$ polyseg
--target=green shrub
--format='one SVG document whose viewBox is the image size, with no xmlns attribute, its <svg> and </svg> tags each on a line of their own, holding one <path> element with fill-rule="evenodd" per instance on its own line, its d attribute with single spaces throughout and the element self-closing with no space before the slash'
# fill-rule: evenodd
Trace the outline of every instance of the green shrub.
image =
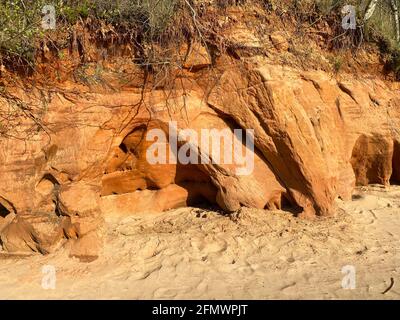
<svg viewBox="0 0 400 320">
<path fill-rule="evenodd" d="M 90 15 L 93 8 L 90 0 L 84 0 L 78 1 L 70 0 L 68 1 L 61 1 L 56 5 L 58 16 L 62 18 L 66 22 L 70 24 L 74 24 L 80 18 L 86 18 Z"/>
<path fill-rule="evenodd" d="M 26 61 L 32 61 L 34 57 L 35 41 L 36 37 L 42 33 L 42 30 L 40 26 L 41 18 L 41 11 L 42 5 L 41 1 L 34 1 L 27 4 L 20 0 L 21 1 L 0 1 L 0 59 L 5 56 L 12 55 Z"/>
<path fill-rule="evenodd" d="M 366 26 L 367 28 L 367 32 L 371 31 L 380 33 L 383 36 L 389 39 L 395 40 L 396 34 L 396 30 L 394 16 L 392 10 L 390 1 L 386 0 L 382 1 L 383 0 L 379 1 L 375 11 L 373 15 L 368 22 Z M 398 3 L 399 8 L 400 6 L 400 1 L 396 0 Z"/>
<path fill-rule="evenodd" d="M 338 72 L 342 69 L 343 63 L 343 61 L 342 57 L 338 56 L 335 56 L 332 60 L 333 70 L 334 68 L 335 73 L 340 73 Z"/>
<path fill-rule="evenodd" d="M 98 18 L 103 19 L 115 25 L 122 25 L 139 28 L 151 37 L 156 36 L 163 32 L 168 26 L 177 10 L 177 7 L 180 1 L 178 0 L 138 0 L 134 1 L 130 0 L 120 0 L 112 2 L 108 0 L 93 0 L 94 15 Z"/>
<path fill-rule="evenodd" d="M 57 17 L 57 21 L 67 25 L 72 25 L 80 18 L 86 18 L 90 16 L 110 23 L 117 27 L 124 26 L 132 30 L 136 30 L 143 35 L 144 38 L 151 39 L 156 38 L 166 30 L 177 11 L 177 7 L 181 0 L 119 0 L 115 1 L 105 0 L 60 0 L 46 1 L 42 0 L 30 1 L 17 0 L 15 1 L 8 1 L 0 0 L 0 59 L 4 59 L 8 57 L 18 57 L 26 62 L 34 60 L 35 41 L 42 36 L 44 32 L 41 27 L 41 12 L 44 5 L 52 4 L 56 7 Z"/>
</svg>

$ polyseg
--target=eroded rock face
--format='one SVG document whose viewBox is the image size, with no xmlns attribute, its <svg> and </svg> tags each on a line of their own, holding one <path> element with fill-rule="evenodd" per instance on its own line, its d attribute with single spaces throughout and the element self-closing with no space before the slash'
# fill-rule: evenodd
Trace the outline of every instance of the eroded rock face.
<svg viewBox="0 0 400 320">
<path fill-rule="evenodd" d="M 15 209 L 10 202 L 5 199 L 1 197 L 0 198 L 0 232 L 1 232 L 3 228 L 9 224 L 15 217 Z"/>
<path fill-rule="evenodd" d="M 39 130 L 27 141 L 0 139 L 0 172 L 3 182 L 0 186 L 0 235 L 3 249 L 12 252 L 52 252 L 67 241 L 70 246 L 70 255 L 90 262 L 100 254 L 103 238 L 103 219 L 108 215 L 125 215 L 149 211 L 161 211 L 206 202 L 217 205 L 227 212 L 237 211 L 241 206 L 279 210 L 284 205 L 290 205 L 304 216 L 327 215 L 334 214 L 334 198 L 350 199 L 355 184 L 381 183 L 386 185 L 392 181 L 400 182 L 400 136 L 399 89 L 377 79 L 348 79 L 340 81 L 321 71 L 306 72 L 261 62 L 235 68 L 221 66 L 217 79 L 204 69 L 210 62 L 206 51 L 194 47 L 189 53 L 201 52 L 187 61 L 190 71 L 185 82 L 172 92 L 156 89 L 144 92 L 120 87 L 118 91 L 95 90 L 75 94 L 84 88 L 69 83 L 55 93 L 48 92 L 50 98 L 43 119 L 47 132 Z M 213 163 L 213 157 L 224 152 L 221 146 L 208 147 L 195 143 L 192 150 L 197 158 L 209 158 L 211 162 L 192 164 L 180 163 L 153 164 L 148 161 L 147 152 L 155 142 L 146 136 L 152 130 L 163 132 L 167 138 L 164 142 L 169 157 L 171 144 L 182 129 L 188 128 L 201 135 L 203 129 L 226 130 L 231 133 L 236 129 L 254 129 L 254 151 L 249 149 L 242 139 L 235 137 L 232 141 L 239 145 L 243 155 L 247 151 L 253 158 L 253 167 L 247 175 L 238 174 L 239 164 Z M 37 95 L 15 91 L 27 103 L 34 103 Z M 192 140 L 188 137 L 178 137 L 178 148 Z M 203 80 L 197 80 L 195 71 L 201 69 Z M 171 120 L 176 124 L 178 131 L 171 131 Z"/>
<path fill-rule="evenodd" d="M 62 224 L 62 219 L 54 215 L 48 214 L 20 214 L 15 217 L 1 232 L 0 236 L 3 249 L 9 252 L 16 253 L 31 252 L 29 251 L 38 252 L 44 254 L 53 252 L 63 244 L 64 238 Z"/>
<path fill-rule="evenodd" d="M 394 154 L 393 141 L 390 136 L 388 137 L 379 135 L 371 136 L 361 135 L 357 140 L 353 150 L 351 162 L 355 172 L 357 185 L 365 185 L 374 183 L 376 184 L 389 185 L 392 174 L 392 163 L 395 156 Z"/>
<path fill-rule="evenodd" d="M 275 32 L 270 35 L 271 41 L 275 48 L 279 51 L 286 51 L 290 48 L 289 47 L 288 41 L 284 33 L 277 31 L 279 32 Z"/>
</svg>

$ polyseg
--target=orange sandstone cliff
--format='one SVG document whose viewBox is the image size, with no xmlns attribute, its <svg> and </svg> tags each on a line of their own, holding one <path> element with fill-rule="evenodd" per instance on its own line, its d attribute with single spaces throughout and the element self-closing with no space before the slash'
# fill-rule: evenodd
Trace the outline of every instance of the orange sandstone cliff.
<svg viewBox="0 0 400 320">
<path fill-rule="evenodd" d="M 1 115 L 12 129 L 0 136 L 0 237 L 3 250 L 10 252 L 32 252 L 49 253 L 64 245 L 70 246 L 72 256 L 95 258 L 101 249 L 105 218 L 111 215 L 127 215 L 149 211 L 160 211 L 207 202 L 229 212 L 237 211 L 243 206 L 271 210 L 286 208 L 304 217 L 327 216 L 335 214 L 335 198 L 350 199 L 355 186 L 376 183 L 386 185 L 400 181 L 400 85 L 373 72 L 347 72 L 337 75 L 323 67 L 325 58 L 321 52 L 321 68 L 316 62 L 312 68 L 286 64 L 276 57 L 290 57 L 290 35 L 284 32 L 270 32 L 261 36 L 245 26 L 233 23 L 226 33 L 232 43 L 240 40 L 240 49 L 214 57 L 201 43 L 192 43 L 185 51 L 183 69 L 169 77 L 169 83 L 162 79 L 157 83 L 127 57 L 128 48 L 122 48 L 119 53 L 102 60 L 98 47 L 87 45 L 84 65 L 80 50 L 72 46 L 64 60 L 55 61 L 44 53 L 35 77 L 12 80 L 13 74 L 2 71 L 8 96 L 0 96 Z M 199 132 L 204 129 L 254 129 L 254 170 L 248 175 L 238 175 L 235 165 L 213 163 L 193 164 L 150 164 L 145 156 L 150 144 L 144 137 L 150 129 L 160 129 L 169 137 L 171 120 L 181 129 L 189 128 Z M 198 145 L 198 156 L 209 155 Z M 91 43 L 84 32 L 80 41 Z"/>
</svg>

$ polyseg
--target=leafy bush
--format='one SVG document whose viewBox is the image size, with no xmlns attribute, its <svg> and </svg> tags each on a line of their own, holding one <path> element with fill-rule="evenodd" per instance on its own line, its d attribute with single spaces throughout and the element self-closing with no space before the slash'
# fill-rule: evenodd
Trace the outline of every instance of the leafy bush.
<svg viewBox="0 0 400 320">
<path fill-rule="evenodd" d="M 56 6 L 59 19 L 60 18 L 65 22 L 72 24 L 76 23 L 80 18 L 87 18 L 91 13 L 93 4 L 88 0 L 79 0 L 81 1 L 73 0 L 67 1 L 60 1 Z"/>
<path fill-rule="evenodd" d="M 15 56 L 26 62 L 34 60 L 35 40 L 43 36 L 44 32 L 41 27 L 41 21 L 42 17 L 41 12 L 44 5 L 53 4 L 56 9 L 58 21 L 64 23 L 64 25 L 71 25 L 81 18 L 86 18 L 90 16 L 110 23 L 117 27 L 122 26 L 140 31 L 144 37 L 151 39 L 156 37 L 166 30 L 177 10 L 176 10 L 180 0 L 119 0 L 115 1 L 105 0 L 60 0 L 46 1 L 42 0 L 30 1 L 18 0 L 14 1 L 0 0 L 0 59 Z"/>
<path fill-rule="evenodd" d="M 95 16 L 101 19 L 104 19 L 116 25 L 124 24 L 134 27 L 138 27 L 143 30 L 148 34 L 152 36 L 158 35 L 166 29 L 175 13 L 180 0 L 138 0 L 134 1 L 130 0 L 120 0 L 113 2 L 106 0 L 94 0 L 93 3 L 94 12 Z"/>
<path fill-rule="evenodd" d="M 17 57 L 20 59 L 28 61 L 32 61 L 34 57 L 35 41 L 36 37 L 41 34 L 42 30 L 40 27 L 41 16 L 40 16 L 42 5 L 41 1 L 29 2 L 28 6 L 21 0 L 19 1 L 0 1 L 0 60 L 3 56 L 12 55 Z"/>
<path fill-rule="evenodd" d="M 372 30 L 373 32 L 377 32 L 381 34 L 385 37 L 389 39 L 395 40 L 396 36 L 396 29 L 395 22 L 390 0 L 383 0 L 379 1 L 375 11 L 373 15 L 366 25 L 368 31 Z M 398 7 L 400 7 L 400 1 L 396 0 L 398 3 Z M 366 7 L 366 5 L 363 6 Z"/>
</svg>

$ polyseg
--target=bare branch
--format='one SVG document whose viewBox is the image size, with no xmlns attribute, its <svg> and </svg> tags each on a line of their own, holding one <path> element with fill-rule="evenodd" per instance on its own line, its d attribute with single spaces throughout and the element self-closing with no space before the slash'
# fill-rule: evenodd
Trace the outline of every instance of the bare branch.
<svg viewBox="0 0 400 320">
<path fill-rule="evenodd" d="M 396 41 L 399 42 L 400 42 L 400 24 L 399 17 L 398 6 L 396 2 L 396 0 L 391 0 L 391 4 L 394 16 L 396 27 Z"/>
<path fill-rule="evenodd" d="M 364 17 L 364 21 L 368 21 L 372 16 L 374 13 L 379 0 L 371 0 L 369 4 L 365 14 Z"/>
</svg>

